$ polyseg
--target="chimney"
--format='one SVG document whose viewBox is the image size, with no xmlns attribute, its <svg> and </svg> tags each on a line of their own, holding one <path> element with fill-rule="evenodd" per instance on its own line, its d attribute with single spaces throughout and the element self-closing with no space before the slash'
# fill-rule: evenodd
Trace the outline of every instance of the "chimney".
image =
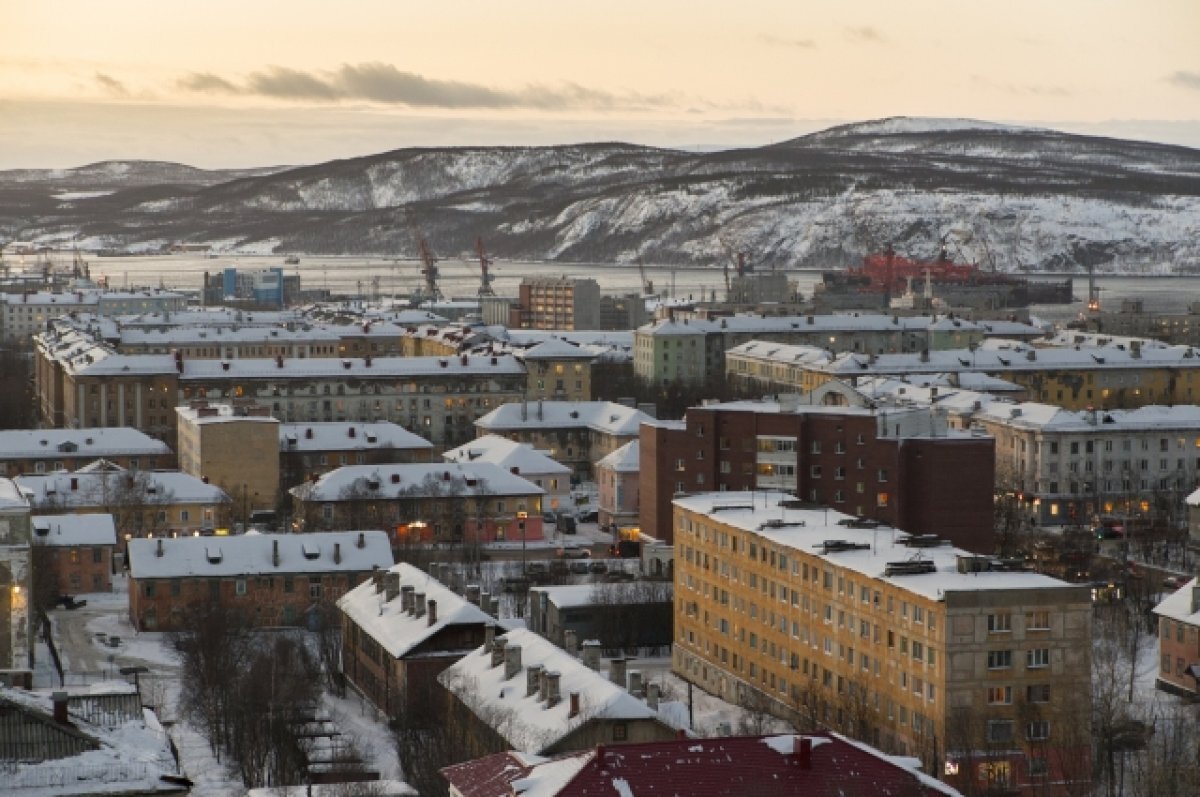
<svg viewBox="0 0 1200 797">
<path fill-rule="evenodd" d="M 801 769 L 808 770 L 812 768 L 812 738 L 803 736 L 796 736 L 794 739 L 794 751 L 798 764 Z"/>
<path fill-rule="evenodd" d="M 656 710 L 658 709 L 661 696 L 661 684 L 654 682 L 647 685 L 647 704 L 649 708 Z"/>
<path fill-rule="evenodd" d="M 641 670 L 630 670 L 628 673 L 628 691 L 633 695 L 637 697 L 642 697 L 643 681 Z"/>
<path fill-rule="evenodd" d="M 159 538 L 157 541 L 156 552 L 156 556 L 160 558 L 164 556 L 163 543 L 163 539 Z"/>
<path fill-rule="evenodd" d="M 54 691 L 51 696 L 53 704 L 53 717 L 55 722 L 61 725 L 67 725 L 71 724 L 68 717 L 68 693 L 64 691 Z"/>
<path fill-rule="evenodd" d="M 540 685 L 540 677 L 542 669 L 541 665 L 534 664 L 529 666 L 526 671 L 527 678 L 526 691 L 526 697 L 532 696 L 539 691 Z"/>
<path fill-rule="evenodd" d="M 580 711 L 580 696 L 579 692 L 571 692 L 569 695 L 569 710 L 568 719 L 573 718 L 579 715 Z"/>
<path fill-rule="evenodd" d="M 599 671 L 600 665 L 600 643 L 595 640 L 588 640 L 583 643 L 581 650 L 581 660 L 585 666 L 594 671 Z"/>
<path fill-rule="evenodd" d="M 431 599 L 427 601 L 428 626 L 434 626 L 437 622 L 437 601 Z"/>
<path fill-rule="evenodd" d="M 405 585 L 400 588 L 401 606 L 402 611 L 410 615 L 414 613 L 414 597 L 415 587 L 411 585 Z"/>
<path fill-rule="evenodd" d="M 365 548 L 365 535 L 363 532 L 359 532 L 357 539 L 356 547 L 360 549 Z"/>
<path fill-rule="evenodd" d="M 272 560 L 273 566 L 277 567 L 280 565 L 279 540 L 276 539 L 272 541 Z"/>
<path fill-rule="evenodd" d="M 485 655 L 491 655 L 493 649 L 495 637 L 495 627 L 491 625 L 487 625 L 484 630 L 484 640 L 483 651 Z"/>
<path fill-rule="evenodd" d="M 400 573 L 388 571 L 384 576 L 385 597 L 385 601 L 390 602 L 394 600 L 400 594 Z"/>
<path fill-rule="evenodd" d="M 306 428 L 305 433 L 305 438 L 308 439 L 312 439 L 313 437 L 313 432 L 312 428 Z"/>
<path fill-rule="evenodd" d="M 333 560 L 335 564 L 340 564 L 342 560 L 340 549 L 340 542 L 334 542 L 334 549 Z"/>
<path fill-rule="evenodd" d="M 610 660 L 610 681 L 615 684 L 623 688 L 626 688 L 626 676 L 627 660 L 619 656 Z"/>
<path fill-rule="evenodd" d="M 490 593 L 486 591 L 482 591 L 480 594 L 479 606 L 483 611 L 487 612 L 490 606 Z"/>
<path fill-rule="evenodd" d="M 540 671 L 539 678 L 539 682 L 537 699 L 539 703 L 545 702 L 548 694 L 548 671 L 544 668 Z"/>
<path fill-rule="evenodd" d="M 504 652 L 507 641 L 506 637 L 495 637 L 493 642 L 491 664 L 493 668 L 498 666 L 504 662 Z"/>
<path fill-rule="evenodd" d="M 374 588 L 376 593 L 381 592 L 383 588 L 384 572 L 375 564 L 371 575 Z"/>
<path fill-rule="evenodd" d="M 521 647 L 518 645 L 507 645 L 504 651 L 504 679 L 507 680 L 512 678 L 518 674 L 521 669 Z"/>
<path fill-rule="evenodd" d="M 425 607 L 426 595 L 422 592 L 415 592 L 413 597 L 414 615 L 419 618 L 425 616 Z"/>
<path fill-rule="evenodd" d="M 574 657 L 578 657 L 579 653 L 578 649 L 577 632 L 571 629 L 564 631 L 564 648 L 568 654 Z"/>
<path fill-rule="evenodd" d="M 465 589 L 465 597 L 467 601 L 473 605 L 478 606 L 480 605 L 480 596 L 481 594 L 479 585 L 473 584 L 468 584 Z"/>
<path fill-rule="evenodd" d="M 494 595 L 491 599 L 489 608 L 487 610 L 489 614 L 498 619 L 500 619 L 500 598 Z"/>
<path fill-rule="evenodd" d="M 546 672 L 547 684 L 547 708 L 552 708 L 561 702 L 560 691 L 560 673 L 556 671 Z"/>
<path fill-rule="evenodd" d="M 276 364 L 277 368 L 282 369 L 284 366 L 284 359 L 282 355 L 277 355 L 275 359 Z"/>
</svg>

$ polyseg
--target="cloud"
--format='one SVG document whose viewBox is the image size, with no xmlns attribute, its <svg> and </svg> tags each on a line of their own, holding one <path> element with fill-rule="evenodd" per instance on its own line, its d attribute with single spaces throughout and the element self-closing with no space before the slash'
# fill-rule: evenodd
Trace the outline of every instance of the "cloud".
<svg viewBox="0 0 1200 797">
<path fill-rule="evenodd" d="M 815 40 L 811 39 L 803 39 L 777 36 L 770 34 L 762 34 L 758 38 L 761 42 L 771 46 L 800 49 L 815 49 L 817 45 Z"/>
<path fill-rule="evenodd" d="M 1170 75 L 1167 79 L 1173 85 L 1187 89 L 1196 90 L 1200 90 L 1200 72 L 1192 71 L 1176 71 Z"/>
<path fill-rule="evenodd" d="M 111 76 L 100 72 L 96 72 L 94 78 L 98 85 L 108 93 L 114 96 L 123 97 L 128 97 L 130 93 L 126 86 L 122 82 Z"/>
<path fill-rule="evenodd" d="M 359 101 L 424 108 L 467 109 L 603 110 L 665 108 L 678 106 L 678 100 L 670 95 L 648 95 L 637 93 L 614 93 L 569 83 L 553 86 L 533 84 L 514 90 L 500 89 L 476 83 L 436 79 L 401 70 L 390 64 L 371 62 L 358 64 L 344 64 L 334 71 L 311 72 L 276 66 L 251 73 L 241 83 L 210 73 L 192 73 L 176 82 L 187 91 L 257 96 L 278 99 L 326 102 Z"/>
<path fill-rule="evenodd" d="M 870 26 L 858 26 L 846 28 L 846 35 L 855 41 L 867 43 L 876 43 L 881 44 L 886 42 L 886 38 L 875 28 Z"/>
</svg>

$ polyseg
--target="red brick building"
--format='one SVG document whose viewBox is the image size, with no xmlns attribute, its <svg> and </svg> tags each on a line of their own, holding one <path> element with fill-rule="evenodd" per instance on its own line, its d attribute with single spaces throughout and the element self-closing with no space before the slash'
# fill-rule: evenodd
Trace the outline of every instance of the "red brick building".
<svg viewBox="0 0 1200 797">
<path fill-rule="evenodd" d="M 109 592 L 112 586 L 113 554 L 116 548 L 117 538 L 113 518 L 111 514 L 92 513 L 87 514 L 36 516 L 32 518 L 33 535 L 31 540 L 35 546 L 44 546 L 44 555 L 37 556 L 38 566 L 49 566 L 48 572 L 34 574 L 40 584 L 48 588 L 52 582 L 58 594 L 77 594 L 83 592 Z"/>
<path fill-rule="evenodd" d="M 130 619 L 136 630 L 177 630 L 188 608 L 213 602 L 240 612 L 251 625 L 300 625 L 312 623 L 322 604 L 331 603 L 369 577 L 376 568 L 389 568 L 393 560 L 387 535 L 379 530 L 301 534 L 251 534 L 232 536 L 203 536 L 130 540 L 128 546 Z"/>
<path fill-rule="evenodd" d="M 1153 610 L 1159 621 L 1159 649 L 1160 661 L 1156 684 L 1157 689 L 1195 699 L 1200 693 L 1200 606 L 1200 580 L 1192 579 L 1187 584 L 1165 598 Z"/>
<path fill-rule="evenodd" d="M 644 533 L 668 543 L 672 541 L 671 502 L 676 493 L 766 489 L 791 491 L 801 500 L 882 522 L 912 533 L 937 535 L 968 551 L 992 553 L 994 442 L 990 437 L 949 430 L 929 409 L 836 407 L 762 401 L 744 401 L 689 408 L 684 421 L 644 423 L 641 429 L 641 528 Z"/>
</svg>

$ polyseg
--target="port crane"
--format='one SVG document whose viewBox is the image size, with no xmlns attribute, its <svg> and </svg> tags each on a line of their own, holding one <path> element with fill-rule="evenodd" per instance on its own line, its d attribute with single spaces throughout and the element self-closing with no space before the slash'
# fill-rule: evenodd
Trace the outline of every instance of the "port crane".
<svg viewBox="0 0 1200 797">
<path fill-rule="evenodd" d="M 644 263 L 641 257 L 637 257 L 636 261 L 639 271 L 643 294 L 645 296 L 650 296 L 654 295 L 654 291 L 653 282 L 648 279 Z"/>
<path fill-rule="evenodd" d="M 719 241 L 729 258 L 723 263 L 723 271 L 728 300 L 731 289 L 730 263 L 734 264 L 737 277 L 741 278 L 753 271 L 753 266 L 746 264 L 746 251 L 736 250 L 724 236 L 719 236 Z"/>
<path fill-rule="evenodd" d="M 493 297 L 496 295 L 492 285 L 495 275 L 490 272 L 490 268 L 494 261 L 493 258 L 488 257 L 481 238 L 477 238 L 476 245 L 476 252 L 478 256 L 481 273 L 481 280 L 477 295 L 481 298 L 486 297 Z"/>
<path fill-rule="evenodd" d="M 420 301 L 434 301 L 444 298 L 439 286 L 439 271 L 437 267 L 438 260 L 434 255 L 427 242 L 423 236 L 418 235 L 418 255 L 422 265 L 420 271 L 424 281 L 424 288 L 416 298 Z"/>
</svg>

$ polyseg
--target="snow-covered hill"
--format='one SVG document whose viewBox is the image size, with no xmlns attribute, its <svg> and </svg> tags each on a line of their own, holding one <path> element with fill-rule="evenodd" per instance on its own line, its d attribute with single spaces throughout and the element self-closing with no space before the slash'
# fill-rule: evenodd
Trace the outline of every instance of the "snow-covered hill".
<svg viewBox="0 0 1200 797">
<path fill-rule="evenodd" d="M 238 174 L 210 182 L 176 164 L 96 164 L 66 180 L 63 173 L 0 173 L 0 236 L 25 240 L 63 240 L 79 234 L 116 248 L 163 240 L 214 241 L 260 250 L 413 256 L 418 230 L 442 256 L 470 253 L 478 236 L 499 258 L 694 264 L 723 264 L 731 247 L 748 252 L 752 262 L 789 267 L 840 267 L 890 243 L 907 255 L 932 256 L 944 240 L 955 258 L 994 262 L 1000 269 L 1071 270 L 1094 264 L 1100 271 L 1163 273 L 1200 271 L 1200 150 L 956 119 L 888 119 L 838 127 L 768 147 L 701 154 L 609 143 L 556 147 L 411 149 L 299 168 Z"/>
</svg>

